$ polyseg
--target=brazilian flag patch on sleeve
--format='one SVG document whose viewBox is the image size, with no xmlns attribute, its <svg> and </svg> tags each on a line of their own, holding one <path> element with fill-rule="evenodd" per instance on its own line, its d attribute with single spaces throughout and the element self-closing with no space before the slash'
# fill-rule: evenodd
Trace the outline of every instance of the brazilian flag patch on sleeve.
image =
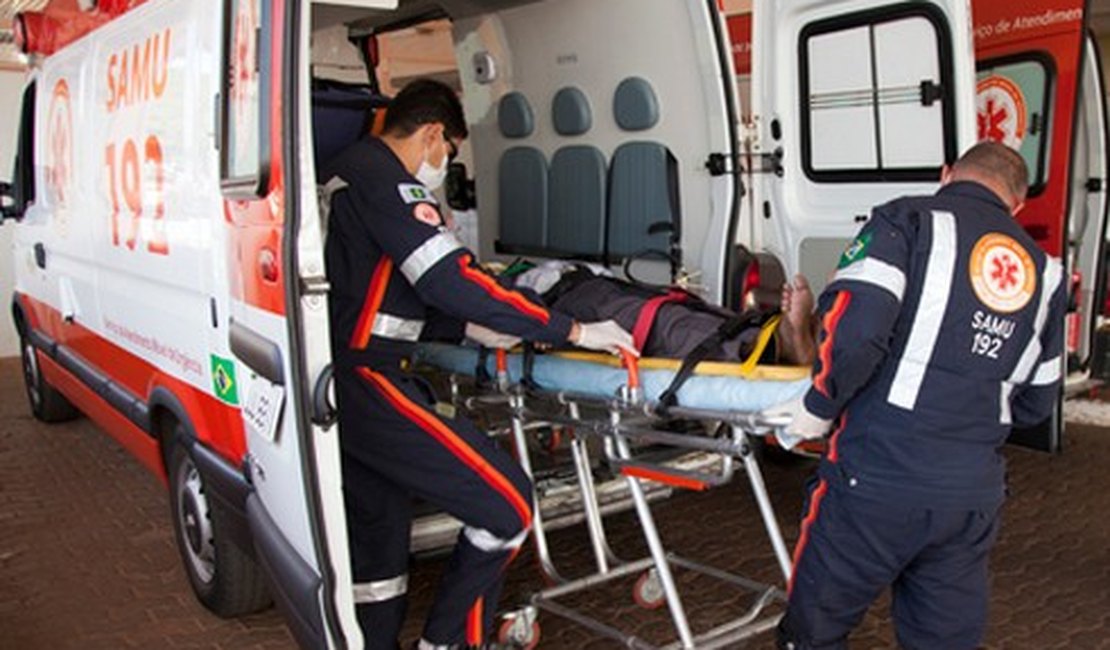
<svg viewBox="0 0 1110 650">
<path fill-rule="evenodd" d="M 872 237 L 872 233 L 864 233 L 855 239 L 844 251 L 839 261 L 837 268 L 844 268 L 866 257 L 868 252 Z"/>
</svg>

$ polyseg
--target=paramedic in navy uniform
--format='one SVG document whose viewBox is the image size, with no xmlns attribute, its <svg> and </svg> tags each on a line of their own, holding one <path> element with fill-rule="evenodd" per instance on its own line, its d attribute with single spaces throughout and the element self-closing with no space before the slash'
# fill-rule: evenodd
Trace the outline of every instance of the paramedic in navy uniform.
<svg viewBox="0 0 1110 650">
<path fill-rule="evenodd" d="M 887 585 L 892 587 L 892 614 L 900 647 L 914 650 L 964 650 L 978 647 L 984 634 L 988 600 L 988 556 L 997 536 L 998 514 L 1005 495 L 1004 461 L 999 451 L 1013 426 L 1039 424 L 1051 415 L 1060 390 L 1064 293 L 1059 260 L 1046 256 L 1012 217 L 1022 206 L 1027 190 L 1027 170 L 1019 154 L 1001 144 L 979 143 L 942 173 L 941 188 L 934 196 L 903 198 L 875 208 L 869 221 L 842 256 L 836 274 L 818 302 L 819 329 L 813 383 L 787 432 L 809 438 L 832 434 L 808 498 L 795 555 L 787 610 L 779 629 L 779 647 L 800 650 L 846 648 L 846 638 Z"/>
<path fill-rule="evenodd" d="M 582 347 L 613 352 L 619 347 L 632 348 L 632 337 L 612 321 L 581 324 L 505 288 L 476 266 L 473 255 L 446 229 L 432 191 L 442 185 L 447 165 L 468 133 L 461 105 L 450 87 L 427 79 L 407 85 L 389 105 L 382 137 L 362 140 L 345 151 L 319 176 L 330 204 L 326 256 L 331 288 L 330 301 L 345 495 L 358 616 L 368 648 L 396 648 L 405 611 L 412 496 L 419 497 L 458 518 L 464 524 L 417 647 L 481 647 L 493 622 L 502 573 L 524 541 L 532 521 L 532 486 L 518 464 L 469 421 L 438 410 L 428 386 L 406 370 L 413 343 L 428 329 L 442 330 L 457 322 L 458 333 L 490 346 L 509 347 L 522 338 L 556 344 L 569 341 Z"/>
</svg>

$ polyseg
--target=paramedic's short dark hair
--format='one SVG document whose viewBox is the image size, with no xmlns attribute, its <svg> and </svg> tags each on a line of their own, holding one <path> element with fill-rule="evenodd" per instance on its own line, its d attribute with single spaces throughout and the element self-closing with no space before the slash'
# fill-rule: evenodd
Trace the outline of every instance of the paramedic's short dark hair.
<svg viewBox="0 0 1110 650">
<path fill-rule="evenodd" d="M 446 137 L 453 139 L 465 139 L 468 134 L 462 106 L 455 92 L 447 85 L 431 79 L 418 79 L 409 83 L 393 98 L 387 109 L 383 127 L 385 133 L 403 137 L 410 135 L 425 124 L 440 123 L 444 125 Z"/>
<path fill-rule="evenodd" d="M 966 172 L 995 179 L 1010 192 L 1016 203 L 1025 200 L 1028 189 L 1028 169 L 1021 155 L 1011 147 L 991 141 L 984 141 L 975 145 L 962 155 L 952 166 L 954 172 Z"/>
</svg>

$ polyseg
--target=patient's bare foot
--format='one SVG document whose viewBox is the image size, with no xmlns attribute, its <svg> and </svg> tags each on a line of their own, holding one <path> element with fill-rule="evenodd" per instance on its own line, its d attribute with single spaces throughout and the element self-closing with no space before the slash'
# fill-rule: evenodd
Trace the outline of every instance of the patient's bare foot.
<svg viewBox="0 0 1110 650">
<path fill-rule="evenodd" d="M 815 300 L 807 280 L 802 274 L 796 274 L 792 282 L 783 286 L 781 305 L 783 317 L 781 327 L 783 328 L 784 354 L 789 360 L 802 365 L 812 364 L 816 355 L 813 324 Z"/>
</svg>

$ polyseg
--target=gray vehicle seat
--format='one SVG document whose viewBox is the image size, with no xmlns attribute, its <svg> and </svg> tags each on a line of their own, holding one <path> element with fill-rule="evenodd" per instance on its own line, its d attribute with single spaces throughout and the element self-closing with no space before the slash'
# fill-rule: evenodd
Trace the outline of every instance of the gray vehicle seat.
<svg viewBox="0 0 1110 650">
<path fill-rule="evenodd" d="M 509 148 L 501 156 L 498 173 L 499 213 L 498 248 L 507 252 L 526 252 L 544 249 L 547 245 L 548 197 L 548 168 L 546 159 L 537 148 L 522 145 Z M 498 107 L 498 123 L 501 134 L 507 139 L 527 139 L 534 131 L 534 117 L 528 101 L 522 93 L 514 92 L 502 97 Z"/>
<path fill-rule="evenodd" d="M 556 150 L 551 162 L 547 236 L 547 247 L 553 254 L 574 256 L 586 259 L 600 259 L 603 253 L 605 234 L 606 178 L 606 164 L 604 156 L 598 148 L 587 145 L 569 145 Z M 552 115 L 555 131 L 562 136 L 575 136 L 585 134 L 592 127 L 592 116 L 589 102 L 584 93 L 576 87 L 565 87 L 557 92 L 553 100 Z"/>
<path fill-rule="evenodd" d="M 661 143 L 649 141 L 632 141 L 620 145 L 613 154 L 609 177 L 609 214 L 607 256 L 615 260 L 648 250 L 669 253 L 672 239 L 678 242 L 681 224 L 677 160 L 670 150 Z M 635 132 L 651 130 L 660 120 L 660 110 L 657 98 L 649 82 L 639 77 L 630 77 L 621 82 L 614 96 L 613 108 L 616 121 L 622 130 Z"/>
</svg>

